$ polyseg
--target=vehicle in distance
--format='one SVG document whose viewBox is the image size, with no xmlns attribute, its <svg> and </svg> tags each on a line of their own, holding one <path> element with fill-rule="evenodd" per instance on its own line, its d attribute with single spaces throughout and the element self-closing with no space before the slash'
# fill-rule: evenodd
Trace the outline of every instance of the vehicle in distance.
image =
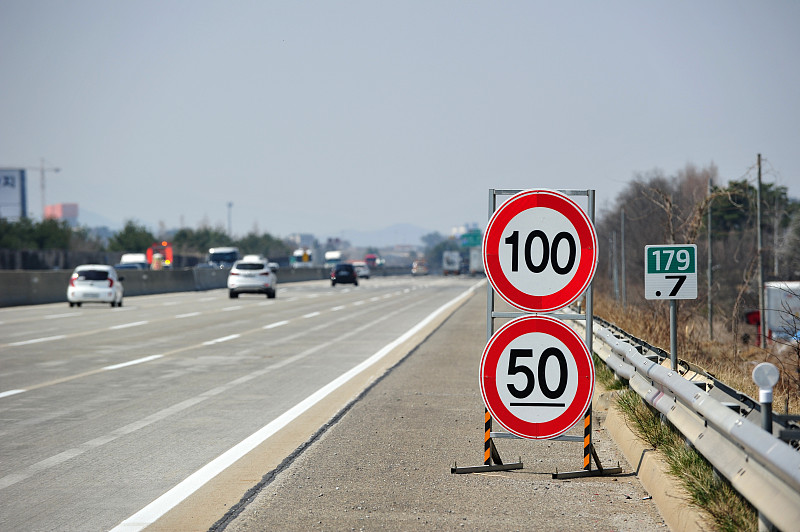
<svg viewBox="0 0 800 532">
<path fill-rule="evenodd" d="M 227 283 L 230 298 L 236 298 L 242 293 L 266 294 L 267 298 L 276 298 L 277 282 L 277 264 L 268 262 L 265 257 L 258 255 L 248 255 L 233 264 L 228 276 Z"/>
<path fill-rule="evenodd" d="M 367 279 L 371 276 L 371 271 L 369 267 L 366 262 L 362 261 L 352 263 L 356 271 L 358 278 Z"/>
<path fill-rule="evenodd" d="M 424 275 L 428 275 L 429 271 L 425 260 L 417 260 L 412 263 L 412 268 L 411 272 L 413 276 Z"/>
<path fill-rule="evenodd" d="M 459 251 L 444 251 L 442 258 L 442 267 L 443 275 L 459 275 L 461 268 L 461 257 Z"/>
<path fill-rule="evenodd" d="M 150 268 L 150 264 L 149 264 L 145 253 L 123 253 L 119 263 L 114 266 L 115 270 L 125 269 L 146 270 Z"/>
<path fill-rule="evenodd" d="M 67 290 L 67 297 L 70 307 L 79 306 L 86 302 L 99 303 L 109 303 L 111 307 L 121 307 L 123 303 L 124 289 L 122 283 L 123 277 L 119 277 L 114 267 L 108 265 L 89 264 L 76 267 L 71 276 Z"/>
<path fill-rule="evenodd" d="M 352 264 L 346 263 L 341 263 L 334 266 L 331 270 L 331 282 L 332 286 L 336 286 L 336 284 L 353 284 L 358 287 L 358 276 L 355 268 Z"/>
<path fill-rule="evenodd" d="M 237 247 L 214 247 L 209 249 L 208 259 L 208 263 L 212 265 L 212 267 L 219 268 L 231 268 L 235 262 L 242 258 Z"/>
</svg>

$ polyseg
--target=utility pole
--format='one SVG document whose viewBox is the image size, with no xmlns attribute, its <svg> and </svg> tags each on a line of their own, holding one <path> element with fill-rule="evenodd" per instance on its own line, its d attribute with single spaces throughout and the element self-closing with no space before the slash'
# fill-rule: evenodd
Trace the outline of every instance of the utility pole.
<svg viewBox="0 0 800 532">
<path fill-rule="evenodd" d="M 762 183 L 761 154 L 759 153 L 757 157 L 758 176 L 757 193 L 757 246 L 758 290 L 760 339 L 759 345 L 762 349 L 766 349 L 766 330 L 765 326 L 766 322 L 765 315 L 764 296 L 763 259 L 761 217 L 761 193 Z"/>
<path fill-rule="evenodd" d="M 41 202 L 41 217 L 43 221 L 45 218 L 45 208 L 46 204 L 45 197 L 45 172 L 50 171 L 57 173 L 61 169 L 57 167 L 45 167 L 45 159 L 41 158 L 40 166 L 38 169 L 40 172 L 40 180 Z"/>
<path fill-rule="evenodd" d="M 621 281 L 622 297 L 623 309 L 626 309 L 627 305 L 626 282 L 626 268 L 625 245 L 625 211 L 623 207 L 621 210 L 621 243 L 620 247 L 621 261 Z"/>
<path fill-rule="evenodd" d="M 708 252 L 707 275 L 707 306 L 709 333 L 709 340 L 713 341 L 714 337 L 713 328 L 713 316 L 712 293 L 712 274 L 713 270 L 712 251 L 712 235 L 711 231 L 712 223 L 712 207 L 710 200 L 708 204 L 707 221 L 707 244 Z M 709 177 L 708 186 L 709 198 L 713 193 L 713 180 Z"/>
<path fill-rule="evenodd" d="M 232 239 L 232 210 L 233 202 L 228 201 L 227 205 L 228 209 L 228 234 Z"/>
</svg>

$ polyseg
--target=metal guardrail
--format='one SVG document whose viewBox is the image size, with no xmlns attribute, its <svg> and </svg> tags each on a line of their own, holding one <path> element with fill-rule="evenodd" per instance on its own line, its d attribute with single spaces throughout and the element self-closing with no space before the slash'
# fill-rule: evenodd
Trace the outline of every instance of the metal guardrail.
<svg viewBox="0 0 800 532">
<path fill-rule="evenodd" d="M 663 365 L 664 359 L 668 364 L 670 356 L 595 317 L 594 336 L 602 341 L 594 344 L 594 351 L 616 375 L 625 380 L 650 405 L 660 412 L 713 467 L 772 524 L 781 530 L 797 530 L 800 526 L 800 453 L 797 448 L 797 416 L 775 416 L 778 431 L 788 442 L 764 430 L 752 420 L 760 417 L 760 405 L 747 396 L 728 387 L 700 368 L 681 361 L 677 372 Z"/>
</svg>

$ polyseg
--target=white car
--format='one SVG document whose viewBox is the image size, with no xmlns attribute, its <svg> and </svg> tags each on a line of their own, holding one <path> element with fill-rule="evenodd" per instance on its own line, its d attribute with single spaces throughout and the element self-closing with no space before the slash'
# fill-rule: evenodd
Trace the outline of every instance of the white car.
<svg viewBox="0 0 800 532">
<path fill-rule="evenodd" d="M 76 267 L 71 276 L 67 290 L 67 297 L 70 307 L 76 306 L 80 307 L 85 302 L 109 303 L 111 307 L 121 307 L 123 303 L 124 289 L 122 283 L 123 277 L 119 277 L 116 271 L 112 266 L 95 264 L 88 264 Z"/>
<path fill-rule="evenodd" d="M 271 299 L 276 297 L 277 283 L 277 264 L 268 262 L 264 256 L 248 255 L 233 264 L 228 276 L 227 285 L 230 298 L 237 298 L 240 293 L 259 293 L 264 294 Z"/>
<path fill-rule="evenodd" d="M 358 277 L 364 279 L 368 279 L 371 275 L 371 271 L 366 262 L 354 262 L 353 264 L 356 270 Z"/>
</svg>

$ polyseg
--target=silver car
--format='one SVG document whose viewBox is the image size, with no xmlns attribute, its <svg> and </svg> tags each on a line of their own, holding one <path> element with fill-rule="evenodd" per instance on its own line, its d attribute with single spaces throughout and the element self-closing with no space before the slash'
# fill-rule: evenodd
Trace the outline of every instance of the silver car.
<svg viewBox="0 0 800 532">
<path fill-rule="evenodd" d="M 83 302 L 102 303 L 108 303 L 112 307 L 121 307 L 123 303 L 124 289 L 122 283 L 123 277 L 119 277 L 116 271 L 112 266 L 95 264 L 88 264 L 76 267 L 71 276 L 67 290 L 67 297 L 70 307 L 81 306 Z"/>
<path fill-rule="evenodd" d="M 228 275 L 227 284 L 230 298 L 237 298 L 240 293 L 255 293 L 266 294 L 267 298 L 276 298 L 276 293 L 277 275 L 276 277 L 277 264 L 268 262 L 263 256 L 256 256 L 250 255 L 234 263 Z"/>
</svg>

